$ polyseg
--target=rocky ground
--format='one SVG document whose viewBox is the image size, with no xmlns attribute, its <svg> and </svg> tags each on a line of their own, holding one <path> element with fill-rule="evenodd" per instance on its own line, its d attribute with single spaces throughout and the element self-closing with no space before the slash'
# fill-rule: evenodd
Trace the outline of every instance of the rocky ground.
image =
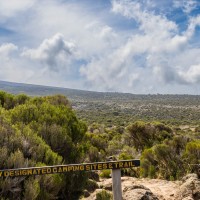
<svg viewBox="0 0 200 200">
<path fill-rule="evenodd" d="M 200 178 L 199 180 L 196 174 L 190 174 L 186 176 L 180 181 L 169 181 L 157 179 L 141 179 L 130 177 L 122 177 L 123 200 L 200 200 Z M 100 189 L 96 189 L 93 193 L 91 193 L 89 197 L 83 199 L 86 200 L 95 200 L 96 198 L 96 193 L 100 192 L 103 189 L 108 190 L 106 191 L 112 192 L 112 180 L 111 178 L 109 179 L 101 179 L 98 183 Z"/>
</svg>

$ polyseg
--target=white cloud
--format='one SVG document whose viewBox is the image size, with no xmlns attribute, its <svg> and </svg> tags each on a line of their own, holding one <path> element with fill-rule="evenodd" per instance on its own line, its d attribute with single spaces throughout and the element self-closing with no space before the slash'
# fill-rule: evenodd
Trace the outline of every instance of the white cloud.
<svg viewBox="0 0 200 200">
<path fill-rule="evenodd" d="M 188 68 L 194 61 L 194 59 L 189 61 L 187 66 L 184 66 L 184 61 L 180 59 L 183 53 L 188 53 L 193 50 L 188 49 L 190 39 L 194 36 L 195 28 L 199 23 L 199 16 L 191 18 L 187 30 L 181 34 L 180 32 L 175 22 L 168 20 L 165 16 L 157 15 L 150 11 L 143 9 L 140 3 L 136 1 L 125 0 L 112 0 L 112 12 L 122 15 L 137 22 L 139 32 L 130 34 L 128 39 L 125 44 L 121 43 L 108 56 L 104 56 L 97 59 L 94 59 L 90 62 L 82 67 L 80 71 L 82 75 L 86 77 L 89 82 L 92 83 L 94 88 L 98 88 L 100 90 L 112 90 L 116 91 L 120 90 L 127 91 L 139 91 L 142 83 L 142 87 L 150 88 L 156 88 L 158 80 L 161 85 L 172 84 L 178 84 L 189 83 L 189 81 L 185 81 L 187 75 L 197 73 L 197 70 L 188 70 Z M 196 83 L 197 79 L 194 75 L 190 75 L 190 83 L 192 78 L 194 78 L 193 82 Z M 137 59 L 138 55 L 142 57 L 142 63 L 139 63 Z M 183 77 L 184 71 L 186 75 Z"/>
<path fill-rule="evenodd" d="M 182 8 L 183 11 L 188 14 L 195 9 L 196 9 L 196 8 L 198 4 L 196 0 L 174 0 L 173 2 L 173 6 L 176 8 Z"/>
<path fill-rule="evenodd" d="M 13 31 L 13 37 L 8 35 L 6 38 L 0 37 L 0 42 L 5 40 L 9 43 L 0 46 L 0 79 L 9 79 L 13 81 L 34 83 L 103 91 L 120 91 L 144 93 L 153 92 L 161 92 L 173 85 L 173 88 L 178 88 L 181 84 L 186 85 L 199 84 L 199 73 L 198 68 L 200 61 L 199 55 L 200 51 L 197 45 L 195 49 L 192 42 L 196 32 L 196 27 L 200 25 L 200 16 L 188 17 L 188 27 L 183 31 L 180 27 L 173 19 L 169 20 L 164 14 L 165 12 L 155 11 L 159 5 L 167 5 L 163 1 L 153 0 L 111 0 L 112 7 L 109 13 L 105 10 L 96 14 L 89 4 L 75 1 L 57 1 L 47 0 L 43 1 L 31 0 L 13 0 L 13 3 L 0 0 L 0 27 L 6 20 L 6 25 L 8 29 Z M 196 1 L 192 0 L 188 1 L 174 1 L 174 7 L 181 7 L 188 16 L 191 11 L 196 8 Z M 122 29 L 115 18 L 128 23 L 121 26 L 123 27 L 130 26 L 126 31 Z M 166 12 L 172 9 L 168 7 Z"/>
<path fill-rule="evenodd" d="M 86 77 L 88 81 L 92 82 L 95 87 L 100 87 L 101 90 L 105 90 L 109 89 L 114 90 L 119 90 L 119 84 L 125 86 L 126 84 L 126 90 L 134 90 L 136 84 L 139 80 L 143 80 L 143 76 L 149 76 L 144 72 L 152 73 L 148 75 L 152 76 L 154 75 L 153 70 L 154 66 L 162 63 L 162 56 L 156 58 L 157 59 L 146 60 L 145 62 L 145 57 L 143 57 L 143 64 L 142 68 L 138 67 L 138 64 L 135 58 L 136 57 L 141 54 L 148 55 L 155 57 L 154 54 L 171 54 L 177 51 L 187 43 L 187 38 L 183 36 L 177 34 L 177 27 L 175 23 L 167 20 L 165 17 L 155 15 L 146 11 L 142 11 L 140 4 L 130 1 L 112 1 L 113 5 L 112 11 L 124 15 L 125 17 L 132 18 L 137 21 L 139 25 L 140 33 L 136 34 L 131 34 L 125 44 L 121 44 L 117 46 L 116 50 L 112 51 L 108 56 L 102 57 L 97 60 L 93 60 L 87 65 L 81 67 L 80 73 Z M 152 67 L 152 71 L 145 69 L 148 65 L 151 69 Z M 162 76 L 164 80 L 164 72 Z"/>
<path fill-rule="evenodd" d="M 76 62 L 85 62 L 90 63 L 92 59 L 97 59 L 100 57 L 110 53 L 121 41 L 113 29 L 105 23 L 101 21 L 94 15 L 86 10 L 84 6 L 76 4 L 63 2 L 48 1 L 35 2 L 34 6 L 29 8 L 31 14 L 28 19 L 28 22 L 25 27 L 24 24 L 20 24 L 19 20 L 17 24 L 10 24 L 11 28 L 18 31 L 18 34 L 26 36 L 23 42 L 27 47 L 25 48 L 22 45 L 21 49 L 24 49 L 20 54 L 21 55 L 20 62 L 28 63 L 27 68 L 31 69 L 34 73 L 31 79 L 29 76 L 28 80 L 39 83 L 39 80 L 41 76 L 40 84 L 45 84 L 44 79 L 47 84 L 55 82 L 57 86 L 58 82 L 60 86 L 70 87 L 69 74 L 73 71 L 76 66 Z M 81 82 L 78 80 L 71 80 L 71 85 L 78 87 L 75 83 Z M 54 35 L 55 31 L 63 34 L 61 35 Z M 45 38 L 50 38 L 45 40 L 41 44 L 37 41 L 41 41 Z M 79 87 L 84 89 L 84 84 L 80 83 Z M 52 75 L 51 70 L 56 73 Z M 66 80 L 69 85 L 66 86 Z M 63 39 L 67 37 L 67 41 Z M 53 80 L 53 76 L 56 80 Z M 37 45 L 37 47 L 32 47 Z"/>
<path fill-rule="evenodd" d="M 23 11 L 25 11 L 33 6 L 36 1 L 37 0 L 11 0 L 13 1 L 0 0 L 0 16 L 3 17 L 11 17 L 15 15 L 17 13 Z"/>
<path fill-rule="evenodd" d="M 26 58 L 21 56 L 24 52 L 24 50 L 23 50 L 17 46 L 11 43 L 6 43 L 8 44 L 4 44 L 0 45 L 0 80 L 10 81 L 15 82 L 19 82 L 39 84 L 55 86 L 63 86 L 67 87 L 78 88 L 78 83 L 80 86 L 80 81 L 74 81 L 64 80 L 67 76 L 68 72 L 66 69 L 62 69 L 59 71 L 54 72 L 56 71 L 49 70 L 49 68 L 44 66 L 38 62 L 30 62 L 30 59 L 24 59 Z M 42 59 L 41 52 L 37 53 L 38 49 L 30 53 L 34 53 L 26 56 L 33 56 L 34 59 Z M 45 48 L 43 48 L 42 50 L 43 54 L 45 52 Z M 53 46 L 53 43 L 50 42 L 50 46 Z M 55 39 L 54 35 L 49 41 L 53 38 Z M 56 47 L 56 43 L 54 49 L 55 52 Z M 46 50 L 49 51 L 48 47 Z"/>
<path fill-rule="evenodd" d="M 38 61 L 49 66 L 51 70 L 59 70 L 57 69 L 61 66 L 59 65 L 67 65 L 68 61 L 69 61 L 71 56 L 74 54 L 75 48 L 75 44 L 72 42 L 65 41 L 62 34 L 57 33 L 56 35 L 49 39 L 45 39 L 37 49 L 27 49 L 23 51 L 22 56 L 24 56 L 30 58 L 30 59 Z"/>
<path fill-rule="evenodd" d="M 19 47 L 11 43 L 5 43 L 7 44 L 2 44 L 0 47 L 0 80 L 14 81 L 19 82 L 26 82 L 26 81 L 29 77 L 33 75 L 33 71 L 31 69 L 27 68 L 28 64 L 24 60 L 20 59 L 20 51 Z"/>
<path fill-rule="evenodd" d="M 129 78 L 128 81 L 129 79 L 128 83 L 128 87 L 130 87 L 130 88 L 135 86 L 136 83 L 140 80 L 139 76 L 141 76 L 137 73 L 134 73 L 130 74 L 128 78 Z"/>
<path fill-rule="evenodd" d="M 194 65 L 190 66 L 188 70 L 186 71 L 180 71 L 179 74 L 180 77 L 182 82 L 185 83 L 189 84 L 200 83 L 200 64 L 196 65 Z"/>
<path fill-rule="evenodd" d="M 13 52 L 19 49 L 18 48 L 16 45 L 15 45 L 11 43 L 4 43 L 6 44 L 2 44 L 0 47 L 0 57 L 3 58 L 3 57 L 6 58 L 4 57 L 8 58 L 9 55 Z"/>
<path fill-rule="evenodd" d="M 194 35 L 195 29 L 197 26 L 200 26 L 200 15 L 199 15 L 195 17 L 191 17 L 189 23 L 188 29 L 187 29 L 185 34 L 187 35 L 185 36 L 192 37 L 193 33 Z"/>
</svg>

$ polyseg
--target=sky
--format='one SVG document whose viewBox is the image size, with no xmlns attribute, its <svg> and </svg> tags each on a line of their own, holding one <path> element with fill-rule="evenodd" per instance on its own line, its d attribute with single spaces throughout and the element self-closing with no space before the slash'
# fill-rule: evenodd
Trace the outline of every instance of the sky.
<svg viewBox="0 0 200 200">
<path fill-rule="evenodd" d="M 200 94 L 200 0 L 41 0 L 0 0 L 0 80 L 14 82 L 35 84 L 104 92 L 122 92 L 140 94 Z"/>
</svg>

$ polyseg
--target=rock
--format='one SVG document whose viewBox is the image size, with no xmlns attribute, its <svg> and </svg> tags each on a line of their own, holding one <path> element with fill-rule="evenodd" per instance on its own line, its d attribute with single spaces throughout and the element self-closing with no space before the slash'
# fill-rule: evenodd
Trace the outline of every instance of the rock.
<svg viewBox="0 0 200 200">
<path fill-rule="evenodd" d="M 193 200 L 193 198 L 191 197 L 187 197 L 183 199 L 181 200 Z"/>
<path fill-rule="evenodd" d="M 101 188 L 107 190 L 112 191 L 112 179 L 104 179 L 103 184 L 101 181 L 101 185 L 100 183 L 99 188 Z"/>
<path fill-rule="evenodd" d="M 92 172 L 88 172 L 88 178 L 96 181 L 99 181 L 99 176 L 97 172 L 95 171 L 90 171 Z"/>
<path fill-rule="evenodd" d="M 97 182 L 91 179 L 88 179 L 88 180 L 85 187 L 89 192 L 92 192 L 99 188 L 98 184 L 96 183 Z"/>
<path fill-rule="evenodd" d="M 86 198 L 90 196 L 90 193 L 86 190 L 83 191 L 83 196 Z"/>
<path fill-rule="evenodd" d="M 198 166 L 197 173 L 199 180 L 200 178 L 200 166 Z"/>
<path fill-rule="evenodd" d="M 184 182 L 185 182 L 189 179 L 191 178 L 196 179 L 197 177 L 197 175 L 193 173 L 194 174 L 189 174 L 183 177 L 182 180 Z"/>
<path fill-rule="evenodd" d="M 175 196 L 177 200 L 200 200 L 200 180 L 198 178 L 197 174 L 189 174 L 183 178 L 182 181 L 183 181 L 182 185 L 181 185 L 179 190 L 176 194 Z"/>
<path fill-rule="evenodd" d="M 109 183 L 107 184 L 103 187 L 106 191 L 107 190 L 112 191 L 112 183 Z"/>
<path fill-rule="evenodd" d="M 125 187 L 123 191 L 123 199 L 126 200 L 159 200 L 151 191 L 151 190 L 142 185 L 133 185 L 131 186 Z"/>
</svg>

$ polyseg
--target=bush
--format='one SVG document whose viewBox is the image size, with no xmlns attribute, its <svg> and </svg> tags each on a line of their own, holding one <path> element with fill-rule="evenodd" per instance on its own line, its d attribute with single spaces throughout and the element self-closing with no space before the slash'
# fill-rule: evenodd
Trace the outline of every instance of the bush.
<svg viewBox="0 0 200 200">
<path fill-rule="evenodd" d="M 200 162 L 200 140 L 197 140 L 187 143 L 186 147 L 185 156 L 186 157 L 189 164 L 199 164 Z"/>
<path fill-rule="evenodd" d="M 104 169 L 106 170 L 102 170 L 100 174 L 100 177 L 105 178 L 110 178 L 111 176 L 111 170 L 109 169 Z"/>
<path fill-rule="evenodd" d="M 0 165 L 1 169 L 15 168 L 22 167 L 33 166 L 55 165 L 73 163 L 79 163 L 83 161 L 84 151 L 82 145 L 84 141 L 83 139 L 87 128 L 83 122 L 79 121 L 74 112 L 70 106 L 67 98 L 59 95 L 50 97 L 40 97 L 30 98 L 25 95 L 14 96 L 0 91 L 0 135 Z M 88 179 L 84 172 L 78 172 L 54 175 L 49 175 L 43 176 L 11 179 L 10 178 L 0 180 L 0 198 L 17 199 L 70 199 L 78 199 L 78 195 L 85 189 L 87 179 Z"/>
<path fill-rule="evenodd" d="M 102 190 L 102 191 L 97 193 L 96 196 L 96 200 L 112 200 L 112 194 L 106 191 L 107 190 Z"/>
<path fill-rule="evenodd" d="M 178 154 L 176 154 L 176 150 L 172 145 L 162 144 L 158 144 L 149 149 L 147 149 L 142 153 L 141 162 L 141 175 L 145 177 L 148 176 L 151 178 L 162 177 L 169 180 L 171 175 L 172 176 L 176 179 L 178 178 L 185 173 L 184 170 L 182 157 Z"/>
<path fill-rule="evenodd" d="M 88 179 L 86 183 L 86 188 L 89 192 L 93 192 L 94 190 L 99 188 L 98 184 L 96 183 L 97 182 L 91 179 Z"/>
<path fill-rule="evenodd" d="M 156 144 L 158 144 L 165 140 L 165 139 L 169 139 L 172 138 L 173 134 L 171 129 L 168 127 L 160 123 L 153 124 L 142 122 L 144 121 L 136 121 L 128 126 L 126 129 L 127 133 L 126 134 L 125 140 L 127 141 L 129 145 L 133 146 L 137 149 L 135 150 L 144 150 L 145 148 L 149 148 Z"/>
</svg>

